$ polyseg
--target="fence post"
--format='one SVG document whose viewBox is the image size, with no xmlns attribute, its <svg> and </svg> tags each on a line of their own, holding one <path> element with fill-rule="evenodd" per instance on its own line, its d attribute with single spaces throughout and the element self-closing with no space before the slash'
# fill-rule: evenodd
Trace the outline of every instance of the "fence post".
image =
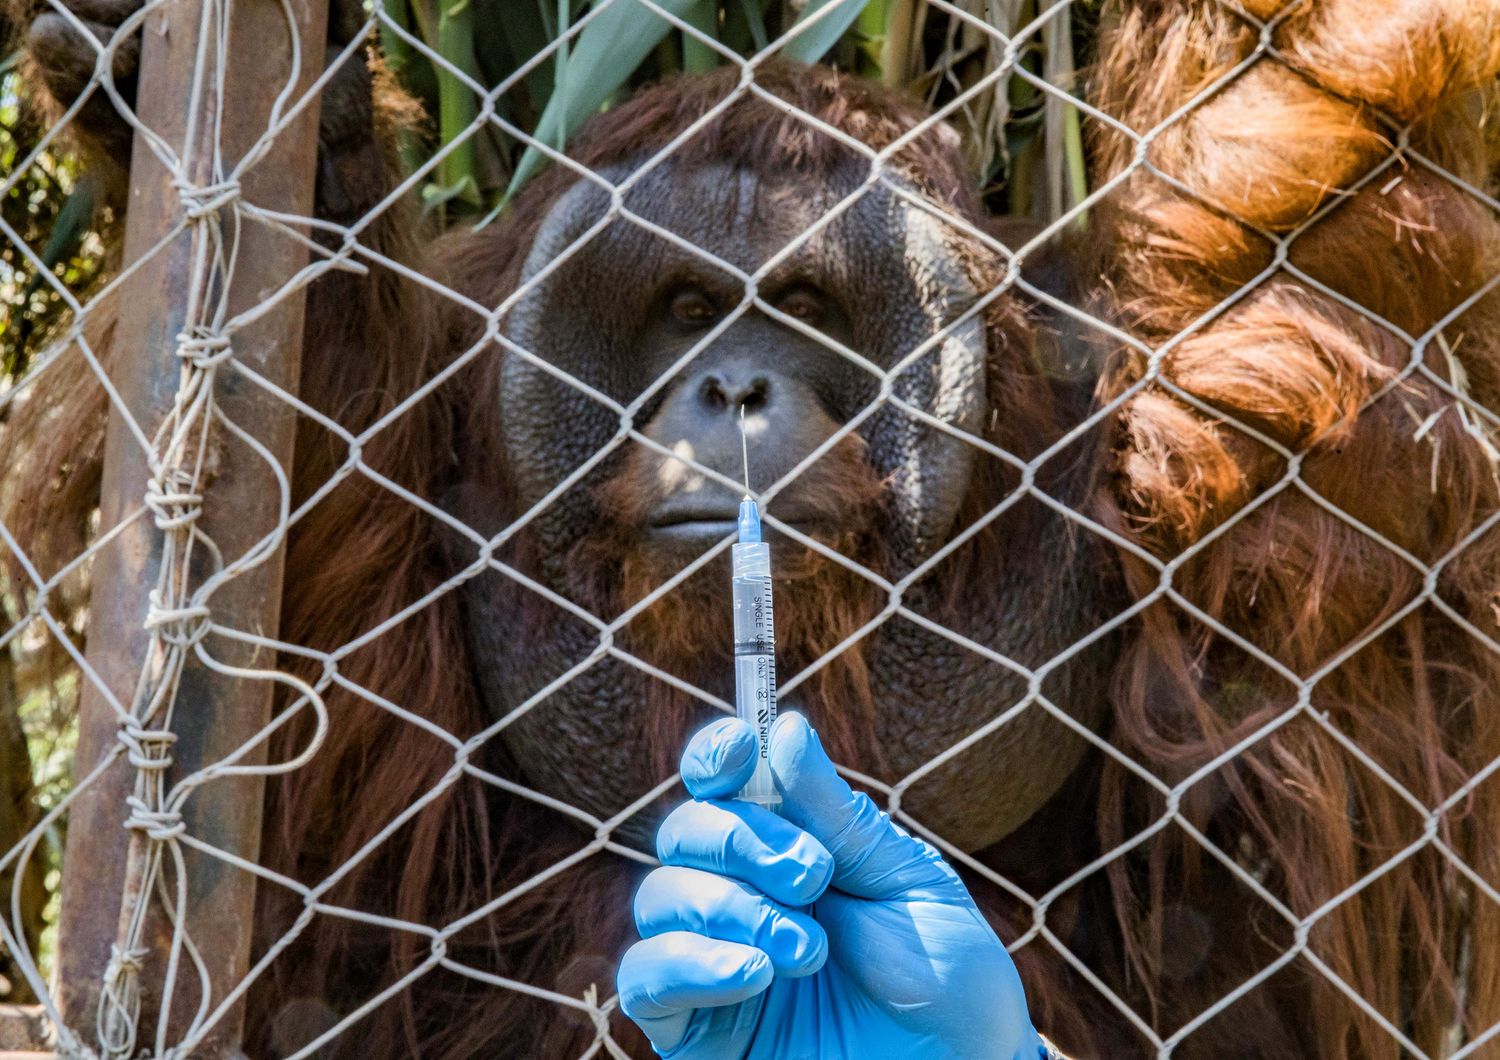
<svg viewBox="0 0 1500 1060">
<path fill-rule="evenodd" d="M 172 407 L 182 376 L 178 336 L 188 321 L 198 223 L 180 227 L 191 202 L 205 206 L 216 129 L 227 168 L 263 134 L 291 70 L 290 31 L 302 42 L 297 100 L 323 71 L 328 0 L 165 0 L 143 22 L 137 113 L 188 164 L 175 175 L 149 150 L 144 133 L 135 134 L 124 245 L 125 266 L 151 255 L 121 284 L 114 334 L 112 380 L 147 437 Z M 121 752 L 119 717 L 99 690 L 84 682 L 74 777 L 83 778 L 108 757 L 114 760 L 72 804 L 64 863 L 58 968 L 59 998 L 66 1024 L 79 1039 L 93 1044 L 104 976 L 121 931 L 122 915 L 138 897 L 146 840 L 123 827 L 138 771 Z M 144 620 L 164 553 L 164 535 L 150 518 L 135 518 L 94 562 L 87 659 L 119 702 L 129 705 L 150 644 Z M 269 683 L 224 677 L 189 659 L 178 686 L 167 784 L 228 754 L 265 726 L 273 703 Z M 215 1005 L 242 979 L 248 966 L 256 879 L 253 875 L 187 848 L 187 923 L 205 963 Z M 277 526 L 276 479 L 261 458 L 220 431 L 197 525 L 230 561 Z M 269 153 L 241 176 L 239 198 L 260 207 L 304 216 L 312 213 L 319 109 L 314 101 L 276 136 Z M 180 811 L 187 835 L 254 861 L 259 851 L 264 781 L 259 776 L 216 778 L 193 792 Z M 240 217 L 238 251 L 228 292 L 231 315 L 259 303 L 308 263 L 308 249 L 283 231 Z M 232 336 L 234 358 L 294 394 L 298 383 L 304 307 L 300 291 Z M 296 412 L 225 365 L 213 376 L 216 400 L 229 418 L 252 433 L 284 469 L 291 464 Z M 268 562 L 224 584 L 210 599 L 211 618 L 220 625 L 275 636 L 279 619 L 283 553 L 279 550 Z M 151 472 L 146 454 L 115 408 L 105 445 L 100 533 L 141 510 Z M 142 941 L 140 1045 L 152 1043 L 171 929 L 157 907 Z M 239 1050 L 245 1017 L 237 1004 L 191 1052 L 196 1057 L 234 1056 Z M 178 975 L 172 1008 L 173 1042 L 198 1005 L 196 977 L 188 964 Z M 238 666 L 271 664 L 264 651 L 211 634 L 206 643 L 215 658 Z M 228 58 L 218 101 L 211 36 L 216 15 L 228 21 Z M 227 231 L 237 204 L 232 193 L 216 208 Z"/>
</svg>

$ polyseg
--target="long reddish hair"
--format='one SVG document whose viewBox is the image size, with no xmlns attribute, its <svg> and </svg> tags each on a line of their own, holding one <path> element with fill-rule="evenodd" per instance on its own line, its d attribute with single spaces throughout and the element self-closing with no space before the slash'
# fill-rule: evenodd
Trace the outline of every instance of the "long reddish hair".
<svg viewBox="0 0 1500 1060">
<path fill-rule="evenodd" d="M 1268 980 L 1268 989 L 1301 996 L 1316 1056 L 1398 1057 L 1403 1049 L 1363 1003 L 1434 1055 L 1455 1029 L 1477 1036 L 1500 1017 L 1500 958 L 1480 941 L 1496 930 L 1496 909 L 1473 879 L 1496 880 L 1500 804 L 1492 785 L 1464 786 L 1500 755 L 1495 641 L 1500 535 L 1482 532 L 1500 499 L 1491 428 L 1500 355 L 1500 299 L 1480 296 L 1500 265 L 1500 221 L 1426 163 L 1393 154 L 1392 129 L 1408 127 L 1411 150 L 1481 186 L 1491 179 L 1497 156 L 1472 123 L 1477 88 L 1492 97 L 1500 53 L 1490 4 L 1374 4 L 1304 3 L 1274 34 L 1283 59 L 1264 58 L 1167 129 L 1146 156 L 1187 190 L 1139 170 L 1105 206 L 1112 238 L 1099 265 L 1120 321 L 1154 349 L 1170 343 L 1157 383 L 1133 391 L 1149 365 L 1138 353 L 1118 356 L 1099 396 L 1124 395 L 1116 451 L 1119 485 L 1100 499 L 1100 520 L 1167 560 L 1201 547 L 1171 575 L 1171 588 L 1198 612 L 1161 599 L 1143 612 L 1114 673 L 1114 745 L 1172 783 L 1232 749 L 1235 757 L 1182 801 L 1182 816 L 1306 926 L 1305 937 L 1245 887 L 1263 952 L 1260 968 L 1300 943 L 1304 954 Z M 1133 130 L 1148 131 L 1213 84 L 1255 49 L 1259 30 L 1217 3 L 1150 3 L 1117 9 L 1090 97 Z M 1212 859 L 1184 829 L 1174 827 L 1139 866 L 1117 859 L 1108 869 L 1128 960 L 1159 1028 L 1170 1032 L 1216 999 L 1181 982 L 1165 989 L 1159 974 L 1172 943 L 1174 901 Z M 1099 821 L 1105 846 L 1122 842 L 1163 811 L 1163 800 L 1111 764 L 1102 778 Z M 1103 130 L 1094 143 L 1101 179 L 1124 171 L 1135 146 Z M 1163 582 L 1155 567 L 1126 552 L 1121 557 L 1132 594 L 1144 599 Z M 1275 236 L 1290 234 L 1289 268 L 1271 272 Z M 1269 18 L 1285 5 L 1267 0 L 1245 8 Z M 1440 572 L 1425 603 L 1423 563 Z M 1139 84 L 1143 64 L 1174 74 Z M 1254 1024 L 1243 1005 L 1221 1019 Z"/>
</svg>

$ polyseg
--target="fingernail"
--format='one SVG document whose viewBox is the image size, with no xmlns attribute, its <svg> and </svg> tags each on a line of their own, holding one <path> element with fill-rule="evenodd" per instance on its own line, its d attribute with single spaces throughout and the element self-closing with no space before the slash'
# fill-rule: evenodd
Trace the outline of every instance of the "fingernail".
<svg viewBox="0 0 1500 1060">
<path fill-rule="evenodd" d="M 724 718 L 714 722 L 701 733 L 701 741 L 696 741 L 690 753 L 692 759 L 698 764 L 704 776 L 712 776 L 738 767 L 747 759 L 753 747 L 748 741 L 734 739 L 740 722 L 732 718 Z"/>
</svg>

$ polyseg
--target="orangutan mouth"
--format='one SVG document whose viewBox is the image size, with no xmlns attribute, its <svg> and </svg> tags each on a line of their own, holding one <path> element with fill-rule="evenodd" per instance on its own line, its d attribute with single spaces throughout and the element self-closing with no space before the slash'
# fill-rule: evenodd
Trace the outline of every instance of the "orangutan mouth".
<svg viewBox="0 0 1500 1060">
<path fill-rule="evenodd" d="M 693 505 L 673 504 L 670 500 L 655 507 L 645 518 L 645 530 L 649 536 L 674 541 L 694 541 L 713 542 L 734 534 L 737 527 L 737 497 L 731 505 Z M 808 511 L 793 507 L 772 510 L 769 514 L 802 533 L 811 534 L 818 524 Z M 775 531 L 774 525 L 768 523 L 768 529 Z"/>
</svg>

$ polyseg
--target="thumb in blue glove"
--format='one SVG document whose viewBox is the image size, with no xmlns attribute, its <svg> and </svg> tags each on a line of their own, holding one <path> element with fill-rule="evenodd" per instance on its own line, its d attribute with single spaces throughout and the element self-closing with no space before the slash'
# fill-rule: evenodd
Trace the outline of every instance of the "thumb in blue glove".
<svg viewBox="0 0 1500 1060">
<path fill-rule="evenodd" d="M 782 817 L 731 797 L 745 785 L 754 767 L 755 735 L 738 719 L 719 720 L 694 735 L 682 759 L 683 780 L 694 799 L 672 811 L 657 833 L 660 867 L 649 875 L 635 897 L 635 919 L 643 940 L 628 950 L 617 976 L 622 1010 L 642 1027 L 659 1054 L 672 1060 L 824 1060 L 899 1057 L 1029 1060 L 1051 1054 L 1030 1024 L 1021 983 L 1010 958 L 954 871 L 934 848 L 900 829 L 863 794 L 853 792 L 837 773 L 805 718 L 790 712 L 779 717 L 770 736 L 770 765 L 784 799 Z"/>
</svg>

